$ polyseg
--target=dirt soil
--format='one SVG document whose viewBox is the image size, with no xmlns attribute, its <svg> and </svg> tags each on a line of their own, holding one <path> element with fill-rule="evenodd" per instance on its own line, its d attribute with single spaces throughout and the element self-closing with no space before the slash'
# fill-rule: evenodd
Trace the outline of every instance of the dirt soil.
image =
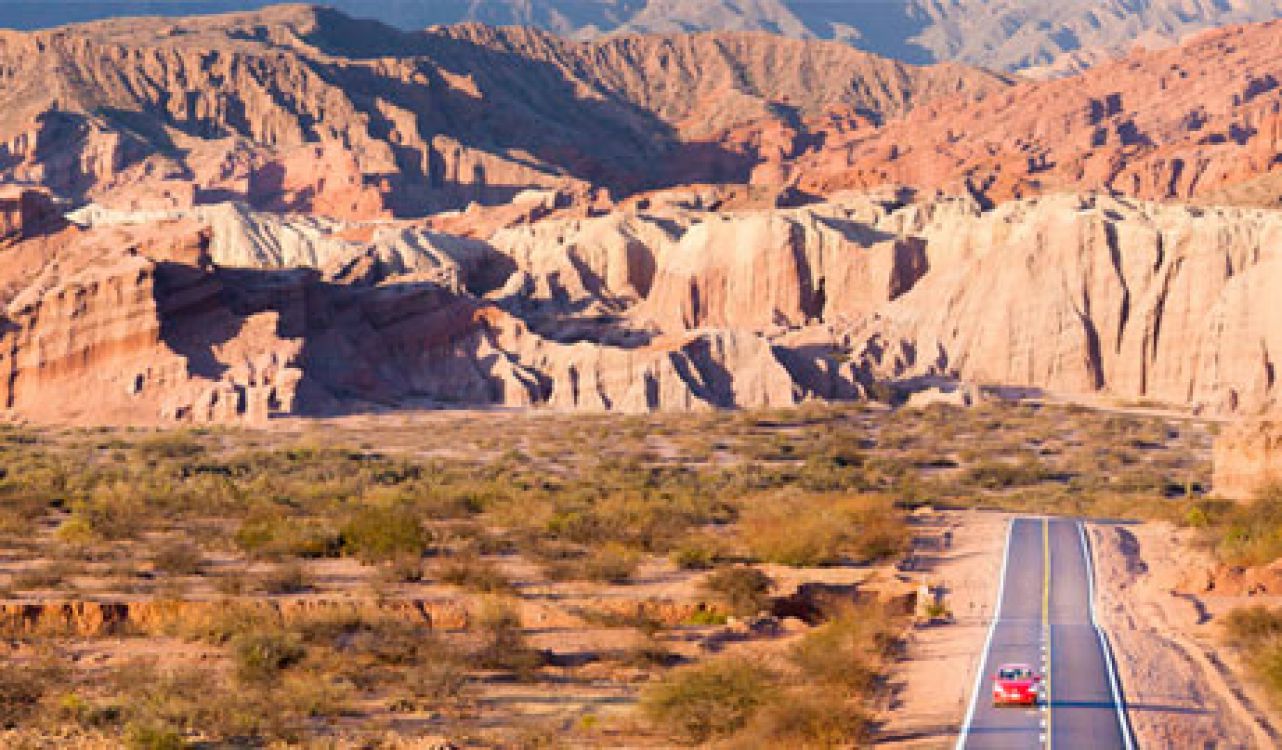
<svg viewBox="0 0 1282 750">
<path fill-rule="evenodd" d="M 964 717 L 976 670 L 980 667 L 987 630 L 995 607 L 1009 514 L 980 511 L 948 511 L 919 519 L 914 570 L 928 586 L 943 586 L 947 606 L 951 609 L 955 620 L 949 624 L 920 625 L 910 632 L 903 660 L 894 671 L 894 695 L 884 715 L 877 746 L 909 750 L 950 746 Z M 942 538 L 945 532 L 951 532 L 951 546 L 935 546 L 931 541 Z M 940 680 L 940 674 L 954 675 L 954 679 Z"/>
<path fill-rule="evenodd" d="M 1220 644 L 1217 618 L 1235 607 L 1260 603 L 1279 604 L 1282 597 L 1191 593 L 1206 588 L 1195 583 L 1200 576 L 1204 581 L 1214 566 L 1206 553 L 1195 546 L 1189 533 L 1161 523 L 1129 525 L 1091 524 L 1098 590 L 1097 614 L 1110 637 L 1137 741 L 1141 747 L 1218 748 L 1257 748 L 1282 746 L 1278 717 L 1269 715 L 1264 697 L 1243 676 L 1241 665 L 1231 652 Z"/>
</svg>

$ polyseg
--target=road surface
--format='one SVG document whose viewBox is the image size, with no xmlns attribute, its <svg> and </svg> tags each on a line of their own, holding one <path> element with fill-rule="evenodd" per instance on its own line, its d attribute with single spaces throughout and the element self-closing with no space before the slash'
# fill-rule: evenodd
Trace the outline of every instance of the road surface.
<svg viewBox="0 0 1282 750">
<path fill-rule="evenodd" d="M 1021 748 L 1079 748 L 1095 750 L 1131 750 L 1134 746 L 1122 705 L 1123 698 L 1103 631 L 1096 626 L 1093 609 L 1093 574 L 1086 534 L 1079 522 L 1066 519 L 1019 518 L 1009 528 L 998 607 L 966 717 L 956 745 L 958 750 Z M 1048 694 L 1039 707 L 994 707 L 991 700 L 992 676 L 1002 663 L 1026 663 L 1045 676 Z"/>
</svg>

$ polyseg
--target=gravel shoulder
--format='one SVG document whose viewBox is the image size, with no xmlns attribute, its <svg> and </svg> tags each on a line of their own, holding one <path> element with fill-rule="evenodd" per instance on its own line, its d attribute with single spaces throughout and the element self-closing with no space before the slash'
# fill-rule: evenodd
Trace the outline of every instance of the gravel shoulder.
<svg viewBox="0 0 1282 750">
<path fill-rule="evenodd" d="M 910 633 L 903 659 L 895 666 L 892 677 L 892 699 L 883 714 L 876 746 L 906 750 L 951 746 L 963 719 L 996 602 L 1009 514 L 979 511 L 953 511 L 934 514 L 919 520 L 915 570 L 908 572 L 928 585 L 944 587 L 946 601 L 956 620 L 949 624 L 915 627 Z M 929 543 L 947 532 L 951 532 L 952 544 L 942 549 Z"/>
<path fill-rule="evenodd" d="M 1137 741 L 1141 747 L 1252 748 L 1282 745 L 1277 720 L 1265 711 L 1262 696 L 1242 678 L 1236 659 L 1218 644 L 1216 616 L 1236 606 L 1260 602 L 1258 597 L 1231 596 L 1207 597 L 1187 593 L 1197 571 L 1212 570 L 1211 562 L 1182 532 L 1166 524 L 1090 524 L 1098 588 L 1097 614 L 1110 639 Z"/>
</svg>

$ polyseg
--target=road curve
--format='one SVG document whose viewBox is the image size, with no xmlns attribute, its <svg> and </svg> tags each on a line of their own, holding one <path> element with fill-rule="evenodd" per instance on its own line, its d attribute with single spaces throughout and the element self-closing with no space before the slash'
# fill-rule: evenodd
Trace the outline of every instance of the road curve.
<svg viewBox="0 0 1282 750">
<path fill-rule="evenodd" d="M 1134 745 L 1106 638 L 1096 623 L 1093 608 L 1093 574 L 1088 541 L 1081 522 L 1067 519 L 1018 518 L 1009 525 L 998 604 L 965 719 L 956 744 L 957 750 L 1024 748 L 1077 748 L 1133 750 Z M 1045 674 L 1049 696 L 1039 707 L 993 707 L 991 700 L 991 679 L 1000 663 L 1026 662 Z"/>
</svg>

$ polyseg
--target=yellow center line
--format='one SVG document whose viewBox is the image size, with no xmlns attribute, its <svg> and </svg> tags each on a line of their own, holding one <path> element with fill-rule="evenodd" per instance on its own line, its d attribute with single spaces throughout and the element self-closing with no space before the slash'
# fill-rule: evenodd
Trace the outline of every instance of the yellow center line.
<svg viewBox="0 0 1282 750">
<path fill-rule="evenodd" d="M 1051 697 L 1051 686 L 1052 640 L 1050 636 L 1049 606 L 1050 602 L 1050 580 L 1051 576 L 1049 530 L 1049 519 L 1043 518 L 1043 525 L 1044 573 L 1042 611 L 1043 633 L 1046 640 L 1045 685 L 1045 692 L 1044 696 L 1046 711 L 1046 747 L 1050 750 L 1053 743 L 1053 731 Z"/>
</svg>

